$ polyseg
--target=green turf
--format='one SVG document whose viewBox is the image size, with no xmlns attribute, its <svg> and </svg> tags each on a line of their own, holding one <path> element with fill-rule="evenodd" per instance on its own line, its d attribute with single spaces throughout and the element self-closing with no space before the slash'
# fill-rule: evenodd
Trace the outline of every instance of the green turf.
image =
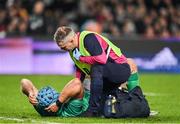
<svg viewBox="0 0 180 124">
<path fill-rule="evenodd" d="M 154 110 L 159 111 L 159 114 L 157 116 L 141 119 L 143 118 L 129 119 L 114 119 L 92 118 L 71 118 L 49 117 L 40 117 L 29 103 L 26 97 L 22 94 L 21 94 L 19 86 L 19 82 L 21 78 L 27 78 L 32 80 L 39 89 L 44 86 L 49 85 L 53 86 L 56 90 L 60 91 L 63 87 L 72 77 L 72 76 L 45 75 L 0 75 L 0 123 L 21 123 L 19 122 L 26 123 L 48 123 L 53 122 L 66 123 L 64 122 L 71 123 L 88 123 L 86 122 L 95 123 L 136 123 L 134 122 L 143 123 L 152 123 L 150 122 L 159 123 L 180 123 L 180 95 L 179 91 L 180 83 L 180 75 L 162 74 L 140 74 L 140 79 L 142 88 L 147 95 L 146 98 L 148 99 L 151 109 Z"/>
</svg>

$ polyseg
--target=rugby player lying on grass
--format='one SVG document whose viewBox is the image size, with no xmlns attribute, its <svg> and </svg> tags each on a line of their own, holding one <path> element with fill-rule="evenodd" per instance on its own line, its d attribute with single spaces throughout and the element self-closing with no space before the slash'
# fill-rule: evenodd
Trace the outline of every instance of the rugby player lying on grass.
<svg viewBox="0 0 180 124">
<path fill-rule="evenodd" d="M 29 101 L 34 107 L 38 113 L 42 116 L 51 116 L 72 117 L 79 116 L 85 112 L 88 108 L 89 104 L 90 91 L 89 93 L 88 87 L 84 88 L 82 83 L 81 82 L 78 78 L 76 78 L 72 80 L 67 84 L 66 84 L 61 93 L 59 93 L 52 88 L 50 87 L 45 87 L 40 90 L 37 89 L 30 80 L 26 79 L 22 79 L 21 82 L 21 88 L 23 93 L 28 97 Z M 118 89 L 118 94 L 116 94 L 117 89 L 112 90 L 114 91 L 104 91 L 104 94 L 108 95 L 112 93 L 112 95 L 116 96 L 117 100 L 115 110 L 117 114 L 109 112 L 107 110 L 108 108 L 106 104 L 101 108 L 105 110 L 101 112 L 103 116 L 104 115 L 107 117 L 112 117 L 116 118 L 123 117 L 145 117 L 149 116 L 149 107 L 147 102 L 145 99 L 139 86 L 139 81 L 137 72 L 137 68 L 132 59 L 128 59 L 128 64 L 130 65 L 131 71 L 131 75 L 127 83 L 122 84 L 120 89 Z M 125 89 L 123 88 L 128 89 L 129 92 L 123 90 Z M 111 92 L 115 91 L 116 93 L 114 94 Z M 106 99 L 105 100 L 104 98 L 103 103 L 105 103 Z M 121 97 L 120 99 L 117 97 Z M 122 107 L 118 106 L 123 106 L 123 109 Z"/>
<path fill-rule="evenodd" d="M 88 103 L 89 101 L 90 92 L 86 90 L 84 90 L 83 86 L 78 78 L 76 78 L 72 80 L 67 84 L 66 84 L 61 93 L 59 93 L 52 88 L 50 87 L 45 87 L 40 90 L 37 89 L 30 80 L 26 79 L 22 79 L 21 82 L 21 88 L 23 93 L 28 97 L 29 101 L 34 107 L 38 113 L 42 116 L 54 116 L 71 117 L 80 115 L 81 113 L 86 111 L 89 105 Z M 56 108 L 54 108 L 54 111 L 51 111 L 48 106 L 53 104 L 56 104 Z"/>
</svg>

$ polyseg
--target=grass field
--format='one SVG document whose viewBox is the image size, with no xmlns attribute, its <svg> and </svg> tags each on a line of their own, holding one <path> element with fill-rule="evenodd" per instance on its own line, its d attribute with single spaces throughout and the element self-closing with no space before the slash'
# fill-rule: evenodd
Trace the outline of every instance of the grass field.
<svg viewBox="0 0 180 124">
<path fill-rule="evenodd" d="M 28 78 L 32 80 L 39 89 L 44 86 L 49 85 L 53 86 L 56 90 L 60 91 L 62 89 L 66 82 L 70 80 L 72 76 L 45 75 L 0 75 L 0 123 L 49 123 L 47 124 L 54 123 L 153 123 L 180 123 L 180 75 L 170 74 L 140 74 L 141 87 L 145 93 L 150 105 L 151 109 L 159 112 L 159 114 L 155 116 L 147 118 L 117 119 L 92 118 L 71 118 L 49 117 L 40 117 L 29 103 L 26 97 L 22 94 L 21 94 L 19 86 L 19 82 L 21 78 Z"/>
</svg>

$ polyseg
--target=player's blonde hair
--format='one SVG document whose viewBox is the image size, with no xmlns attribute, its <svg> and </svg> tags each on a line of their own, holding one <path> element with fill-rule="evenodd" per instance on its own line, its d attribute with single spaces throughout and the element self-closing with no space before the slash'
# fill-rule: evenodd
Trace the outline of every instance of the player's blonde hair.
<svg viewBox="0 0 180 124">
<path fill-rule="evenodd" d="M 54 35 L 54 42 L 55 40 L 58 45 L 60 42 L 65 42 L 69 41 L 70 38 L 74 37 L 75 33 L 73 29 L 71 27 L 63 26 L 61 27 L 59 27 L 56 31 Z"/>
</svg>

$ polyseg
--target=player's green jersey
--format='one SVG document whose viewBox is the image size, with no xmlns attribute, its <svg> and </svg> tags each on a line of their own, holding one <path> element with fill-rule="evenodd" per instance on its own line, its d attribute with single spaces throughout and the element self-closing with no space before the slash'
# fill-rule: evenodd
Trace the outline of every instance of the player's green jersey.
<svg viewBox="0 0 180 124">
<path fill-rule="evenodd" d="M 89 91 L 85 91 L 84 94 L 83 98 L 81 99 L 71 99 L 66 103 L 65 103 L 61 109 L 57 112 L 57 116 L 64 117 L 73 117 L 78 116 L 82 113 L 86 111 L 89 105 L 89 101 L 90 93 Z"/>
</svg>

